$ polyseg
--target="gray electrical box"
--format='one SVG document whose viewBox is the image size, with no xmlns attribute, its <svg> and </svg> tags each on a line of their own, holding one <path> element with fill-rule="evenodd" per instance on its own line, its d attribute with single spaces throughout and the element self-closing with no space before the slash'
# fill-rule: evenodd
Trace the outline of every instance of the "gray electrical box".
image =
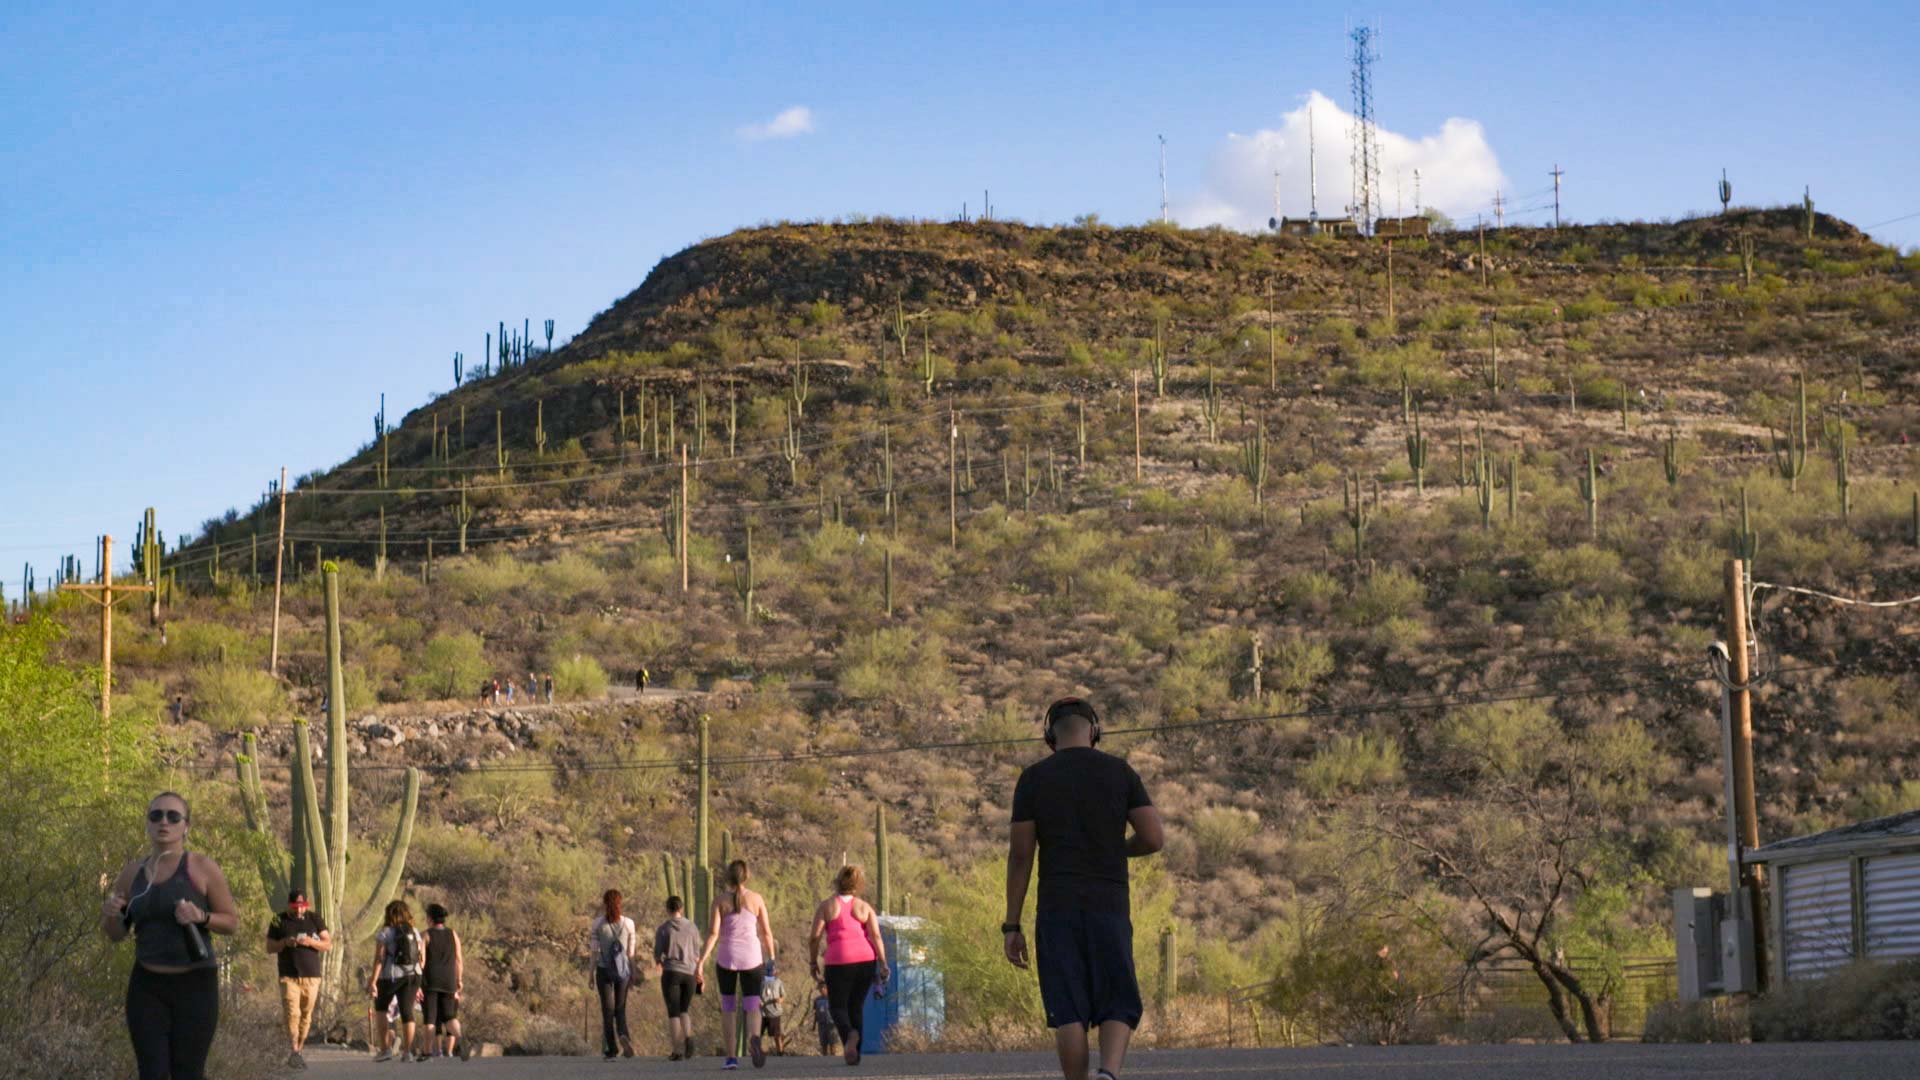
<svg viewBox="0 0 1920 1080">
<path fill-rule="evenodd" d="M 1675 947 L 1679 994 L 1681 1001 L 1695 1001 L 1714 996 L 1757 991 L 1754 937 L 1745 888 L 1734 897 L 1702 887 L 1676 889 L 1673 894 Z"/>
</svg>

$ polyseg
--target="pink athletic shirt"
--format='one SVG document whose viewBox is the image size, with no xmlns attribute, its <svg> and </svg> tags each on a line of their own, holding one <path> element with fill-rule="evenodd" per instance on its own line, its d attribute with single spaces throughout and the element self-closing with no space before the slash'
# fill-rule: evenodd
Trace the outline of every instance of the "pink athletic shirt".
<svg viewBox="0 0 1920 1080">
<path fill-rule="evenodd" d="M 839 906 L 836 915 L 826 923 L 824 964 L 840 965 L 875 962 L 877 957 L 864 924 L 854 917 L 855 906 L 852 897 L 839 895 L 834 902 Z"/>
</svg>

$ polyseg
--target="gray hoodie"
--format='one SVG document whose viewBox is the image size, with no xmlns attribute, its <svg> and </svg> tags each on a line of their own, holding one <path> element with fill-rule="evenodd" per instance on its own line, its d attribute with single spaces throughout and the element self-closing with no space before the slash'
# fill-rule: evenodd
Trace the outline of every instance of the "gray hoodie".
<svg viewBox="0 0 1920 1080">
<path fill-rule="evenodd" d="M 661 924 L 656 930 L 653 953 L 656 961 L 662 965 L 665 971 L 687 975 L 695 975 L 703 943 L 698 930 L 694 923 L 682 915 L 676 915 Z"/>
</svg>

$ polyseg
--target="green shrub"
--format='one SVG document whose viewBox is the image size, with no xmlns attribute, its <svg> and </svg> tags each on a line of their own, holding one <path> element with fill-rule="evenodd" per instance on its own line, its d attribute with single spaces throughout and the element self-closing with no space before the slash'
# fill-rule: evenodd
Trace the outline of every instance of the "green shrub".
<svg viewBox="0 0 1920 1080">
<path fill-rule="evenodd" d="M 1775 988 L 1752 1003 L 1753 1038 L 1765 1041 L 1908 1040 L 1920 1037 L 1920 960 L 1908 960 L 1892 964 L 1864 962 L 1834 972 L 1821 979 L 1798 979 Z"/>
<path fill-rule="evenodd" d="M 1402 753 L 1398 742 L 1390 737 L 1364 734 L 1353 736 L 1337 735 L 1327 744 L 1321 747 L 1300 771 L 1300 781 L 1305 790 L 1316 798 L 1327 798 L 1344 791 L 1365 791 L 1398 783 L 1404 776 Z"/>
<path fill-rule="evenodd" d="M 935 635 L 921 636 L 906 628 L 881 628 L 868 634 L 851 636 L 840 648 L 836 683 L 840 693 L 855 700 L 879 700 L 903 706 L 938 700 L 952 690 L 953 678 L 944 653 L 945 642 Z"/>
<path fill-rule="evenodd" d="M 192 705 L 189 713 L 218 731 L 237 731 L 277 722 L 286 716 L 289 707 L 280 682 L 261 668 L 211 664 L 197 668 L 192 679 Z"/>
<path fill-rule="evenodd" d="M 484 656 L 482 641 L 477 634 L 465 632 L 436 635 L 422 649 L 414 672 L 407 677 L 404 685 L 408 696 L 416 700 L 436 699 L 459 700 L 471 695 L 490 671 Z"/>
<path fill-rule="evenodd" d="M 1397 567 L 1390 567 L 1370 574 L 1355 592 L 1348 609 L 1349 618 L 1359 626 L 1375 626 L 1395 617 L 1407 617 L 1417 612 L 1425 601 L 1426 587 L 1410 573 Z"/>
<path fill-rule="evenodd" d="M 551 665 L 556 697 L 565 700 L 596 700 L 605 697 L 610 679 L 597 660 L 590 656 L 576 655 Z"/>
<path fill-rule="evenodd" d="M 1472 705 L 1454 709 L 1442 720 L 1436 741 L 1460 771 L 1472 774 L 1508 775 L 1537 764 L 1542 758 L 1542 751 L 1561 731 L 1541 701 L 1515 701 Z"/>
<path fill-rule="evenodd" d="M 1261 830 L 1260 818 L 1256 813 L 1244 809 L 1221 807 L 1207 807 L 1195 814 L 1191 825 L 1193 838 L 1199 859 L 1201 872 L 1210 876 L 1237 860 L 1249 843 Z"/>
</svg>

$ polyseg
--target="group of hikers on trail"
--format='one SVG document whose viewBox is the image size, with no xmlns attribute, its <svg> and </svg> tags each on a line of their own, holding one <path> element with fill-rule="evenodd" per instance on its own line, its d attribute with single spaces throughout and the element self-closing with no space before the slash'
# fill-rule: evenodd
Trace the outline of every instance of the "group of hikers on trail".
<svg viewBox="0 0 1920 1080">
<path fill-rule="evenodd" d="M 665 920 L 655 928 L 650 955 L 665 1005 L 669 1061 L 689 1060 L 697 1056 L 691 1009 L 694 996 L 705 992 L 707 962 L 715 962 L 725 1069 L 738 1069 L 743 1052 L 756 1068 L 766 1065 L 769 1041 L 775 1054 L 787 1054 L 787 991 L 777 972 L 777 943 L 764 896 L 749 887 L 750 871 L 746 861 L 735 859 L 726 869 L 725 888 L 709 908 L 705 936 L 686 914 L 681 896 L 670 896 L 665 902 Z M 815 911 L 809 942 L 810 969 L 815 990 L 813 1014 L 822 1054 L 830 1054 L 837 1043 L 848 1066 L 860 1064 L 867 996 L 882 994 L 891 977 L 877 911 L 860 896 L 867 882 L 862 867 L 847 864 L 835 877 L 833 893 Z M 589 947 L 594 960 L 593 982 L 601 1004 L 603 1057 L 635 1056 L 626 1010 L 628 990 L 637 979 L 637 927 L 623 912 L 623 894 L 610 888 L 602 897 L 602 910 L 589 929 Z"/>
<path fill-rule="evenodd" d="M 523 704 L 541 704 L 553 704 L 555 687 L 553 676 L 550 672 L 543 675 L 529 673 L 523 686 L 524 692 Z M 511 675 L 503 682 L 497 677 L 482 683 L 480 699 L 482 705 L 514 705 L 516 700 L 516 686 Z"/>
<path fill-rule="evenodd" d="M 1067 697 L 1047 708 L 1043 735 L 1051 754 L 1023 770 L 1013 790 L 1002 948 L 1011 965 L 1036 970 L 1044 1012 L 1066 1080 L 1116 1080 L 1143 1011 L 1133 960 L 1127 860 L 1156 853 L 1164 842 L 1162 822 L 1139 776 L 1124 760 L 1097 750 L 1101 722 L 1091 703 Z M 234 934 L 241 918 L 218 863 L 185 847 L 192 817 L 185 797 L 166 791 L 150 800 L 145 816 L 149 853 L 124 865 L 102 902 L 100 930 L 113 942 L 136 937 L 135 959 L 126 995 L 126 1017 L 140 1080 L 202 1080 L 220 1014 L 218 963 L 210 934 Z M 671 1060 L 695 1056 L 691 999 L 705 990 L 707 964 L 716 961 L 725 1069 L 738 1069 L 742 1049 L 756 1067 L 765 1066 L 767 1040 L 785 1052 L 786 991 L 774 971 L 778 947 L 764 898 L 750 887 L 748 865 L 735 859 L 699 933 L 679 897 L 669 897 L 648 956 L 665 1001 Z M 461 941 L 440 904 L 427 905 L 428 930 L 419 932 L 406 901 L 387 904 L 368 981 L 376 1060 L 428 1060 L 457 1054 L 464 967 Z M 814 912 L 807 946 L 822 1053 L 837 1039 L 848 1066 L 860 1063 L 868 997 L 884 994 L 892 975 L 877 913 L 860 895 L 867 881 L 860 866 L 846 865 Z M 332 933 L 296 887 L 266 931 L 266 949 L 277 957 L 293 1067 L 300 1067 Z M 607 890 L 588 934 L 606 1058 L 635 1054 L 626 1019 L 627 992 L 639 973 L 636 929 L 617 890 Z M 1037 857 L 1040 876 L 1031 953 L 1021 920 Z M 1097 1029 L 1099 1068 L 1090 1074 L 1089 1029 Z"/>
</svg>

